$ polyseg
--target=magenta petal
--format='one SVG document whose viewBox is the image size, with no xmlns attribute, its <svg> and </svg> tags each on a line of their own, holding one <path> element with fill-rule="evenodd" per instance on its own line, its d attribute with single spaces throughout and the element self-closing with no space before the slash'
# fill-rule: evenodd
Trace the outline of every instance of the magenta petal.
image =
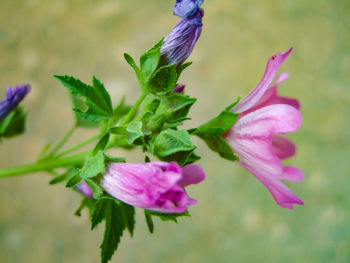
<svg viewBox="0 0 350 263">
<path fill-rule="evenodd" d="M 205 174 L 203 170 L 200 166 L 193 164 L 189 164 L 183 167 L 182 166 L 183 175 L 182 179 L 178 182 L 178 184 L 184 187 L 189 185 L 192 184 L 197 184 L 205 179 Z"/>
<path fill-rule="evenodd" d="M 243 99 L 235 106 L 232 110 L 237 113 L 242 113 L 252 108 L 257 105 L 266 92 L 269 88 L 278 71 L 280 67 L 291 52 L 293 48 L 290 48 L 287 52 L 283 54 L 279 53 L 276 54 L 269 59 L 266 68 L 264 75 L 262 79 L 256 87 Z"/>
<path fill-rule="evenodd" d="M 81 183 L 76 186 L 77 191 L 78 190 L 87 197 L 89 198 L 93 198 L 93 193 L 91 189 L 83 179 L 81 182 Z"/>
<path fill-rule="evenodd" d="M 272 144 L 273 150 L 278 157 L 282 159 L 290 158 L 290 157 L 294 156 L 294 155 L 296 151 L 294 143 L 290 140 L 280 135 L 274 135 L 272 140 Z"/>
<path fill-rule="evenodd" d="M 283 167 L 283 173 L 281 177 L 282 180 L 293 181 L 301 181 L 304 179 L 304 175 L 303 172 L 296 167 L 290 166 L 287 166 Z"/>
</svg>

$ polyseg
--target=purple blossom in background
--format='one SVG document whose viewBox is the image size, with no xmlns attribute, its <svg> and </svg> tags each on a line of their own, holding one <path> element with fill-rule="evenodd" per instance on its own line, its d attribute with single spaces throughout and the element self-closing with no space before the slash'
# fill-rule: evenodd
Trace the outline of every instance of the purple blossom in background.
<svg viewBox="0 0 350 263">
<path fill-rule="evenodd" d="M 23 85 L 12 87 L 14 88 L 8 87 L 6 90 L 6 96 L 0 103 L 0 121 L 2 121 L 10 112 L 14 110 L 25 97 L 28 93 L 30 90 L 30 85 L 25 84 L 27 85 Z"/>
<path fill-rule="evenodd" d="M 77 191 L 78 190 L 87 197 L 89 198 L 93 198 L 93 193 L 91 189 L 85 181 L 83 181 L 85 180 L 81 181 L 81 183 L 76 186 Z"/>
<path fill-rule="evenodd" d="M 168 213 L 181 213 L 187 210 L 187 206 L 197 204 L 196 200 L 190 198 L 186 193 L 184 187 L 191 184 L 196 184 L 204 180 L 205 174 L 201 167 L 192 163 L 181 168 L 176 162 L 166 163 L 168 162 L 150 162 L 148 163 L 113 163 L 109 165 L 101 182 L 102 188 L 110 195 L 130 205 L 150 210 Z"/>
<path fill-rule="evenodd" d="M 294 204 L 303 204 L 303 201 L 290 190 L 281 180 L 294 181 L 299 181 L 303 179 L 303 173 L 296 167 L 282 165 L 282 160 L 291 157 L 295 154 L 295 146 L 291 141 L 279 134 L 291 133 L 300 127 L 302 119 L 299 109 L 300 107 L 298 100 L 291 98 L 282 97 L 277 94 L 277 85 L 289 77 L 287 73 L 282 73 L 277 79 L 275 84 L 271 85 L 280 67 L 291 52 L 292 48 L 283 54 L 278 53 L 269 59 L 264 76 L 260 83 L 243 99 L 234 107 L 232 111 L 240 114 L 238 119 L 234 125 L 224 136 L 227 141 L 240 159 L 239 164 L 246 169 L 265 185 L 272 195 L 277 204 L 285 208 L 292 209 Z"/>
<path fill-rule="evenodd" d="M 161 52 L 161 55 L 165 56 L 167 64 L 171 64 L 175 63 L 180 64 L 184 62 L 190 55 L 197 41 L 201 34 L 202 30 L 202 18 L 205 12 L 200 7 L 204 0 L 177 0 L 173 10 L 174 14 L 180 17 L 181 19 L 169 34 L 165 38 L 162 44 L 160 52 Z"/>
<path fill-rule="evenodd" d="M 172 92 L 175 93 L 182 93 L 184 91 L 185 87 L 185 85 L 181 84 L 182 85 L 177 85 L 173 90 Z"/>
</svg>

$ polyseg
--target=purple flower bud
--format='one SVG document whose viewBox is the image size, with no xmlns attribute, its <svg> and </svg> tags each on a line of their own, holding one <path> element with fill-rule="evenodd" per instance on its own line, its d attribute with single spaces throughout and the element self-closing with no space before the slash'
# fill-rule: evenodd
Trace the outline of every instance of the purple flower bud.
<svg viewBox="0 0 350 263">
<path fill-rule="evenodd" d="M 9 86 L 6 90 L 6 96 L 0 103 L 0 121 L 2 121 L 9 113 L 15 109 L 24 98 L 30 90 L 30 85 L 19 85 L 21 86 L 16 86 L 12 88 Z"/>
<path fill-rule="evenodd" d="M 167 64 L 171 64 L 175 63 L 180 64 L 184 62 L 190 55 L 197 41 L 201 34 L 202 30 L 202 18 L 205 12 L 199 6 L 204 1 L 194 0 L 178 0 L 174 8 L 174 14 L 179 16 L 182 18 L 167 36 L 165 37 L 160 50 L 161 53 L 166 59 Z"/>
<path fill-rule="evenodd" d="M 168 213 L 181 213 L 187 210 L 187 206 L 197 204 L 196 200 L 189 198 L 185 191 L 184 187 L 190 184 L 196 184 L 204 180 L 205 176 L 204 172 L 200 166 L 192 164 L 181 167 L 175 162 L 168 163 L 166 162 L 151 162 L 147 163 L 113 163 L 109 165 L 101 182 L 102 188 L 110 195 L 130 205 L 150 210 Z"/>
<path fill-rule="evenodd" d="M 88 185 L 83 179 L 81 182 L 81 183 L 76 186 L 76 189 L 79 191 L 84 195 L 89 198 L 93 198 L 93 193 L 91 189 Z"/>
<path fill-rule="evenodd" d="M 182 93 L 184 91 L 185 87 L 185 85 L 181 84 L 182 85 L 177 85 L 173 90 L 172 92 L 175 93 Z"/>
</svg>

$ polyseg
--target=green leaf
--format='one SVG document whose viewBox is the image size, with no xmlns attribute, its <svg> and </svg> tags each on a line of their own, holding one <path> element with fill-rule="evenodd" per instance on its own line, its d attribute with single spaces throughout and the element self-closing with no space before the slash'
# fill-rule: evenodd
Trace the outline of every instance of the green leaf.
<svg viewBox="0 0 350 263">
<path fill-rule="evenodd" d="M 99 123 L 95 121 L 89 120 L 81 116 L 82 115 L 74 110 L 73 110 L 74 114 L 75 122 L 77 126 L 87 128 L 91 128 L 96 127 L 100 124 Z M 83 98 L 76 95 L 73 95 L 71 92 L 70 94 L 70 98 L 72 103 L 73 109 L 77 109 L 81 109 L 82 111 L 87 110 L 88 107 L 86 105 Z"/>
<path fill-rule="evenodd" d="M 126 127 L 122 127 L 121 126 L 117 127 L 114 127 L 109 129 L 109 132 L 113 134 L 120 135 L 125 135 L 127 134 Z"/>
<path fill-rule="evenodd" d="M 110 133 L 108 131 L 99 141 L 95 147 L 93 151 L 93 155 L 97 154 L 99 150 L 100 151 L 103 151 L 106 147 L 108 143 L 110 137 Z"/>
<path fill-rule="evenodd" d="M 171 92 L 175 87 L 177 79 L 176 67 L 176 63 L 173 64 L 164 66 L 163 66 L 159 68 L 151 78 L 147 86 L 146 87 L 146 92 L 147 91 L 151 93 L 158 93 L 163 94 Z"/>
<path fill-rule="evenodd" d="M 179 152 L 185 152 L 194 150 L 196 147 L 191 141 L 189 133 L 185 130 L 178 130 L 169 129 L 162 131 L 156 138 L 154 144 L 154 150 L 156 155 L 160 157 L 165 157 L 173 154 Z"/>
<path fill-rule="evenodd" d="M 84 179 L 87 184 L 90 188 L 92 190 L 94 199 L 98 199 L 103 193 L 103 190 L 102 189 L 97 183 L 90 179 L 86 178 L 87 179 Z"/>
<path fill-rule="evenodd" d="M 76 168 L 72 168 L 68 173 L 66 178 L 67 178 L 66 188 L 67 187 L 69 187 L 70 188 L 75 186 L 81 182 L 82 178 L 80 176 L 80 169 Z"/>
<path fill-rule="evenodd" d="M 187 160 L 186 159 L 186 164 L 194 163 L 195 162 L 201 159 L 201 157 L 197 155 L 196 155 L 193 151 Z"/>
<path fill-rule="evenodd" d="M 134 207 L 124 203 L 121 203 L 121 206 L 123 211 L 126 228 L 127 228 L 131 236 L 133 236 L 133 234 L 135 226 L 135 211 Z"/>
<path fill-rule="evenodd" d="M 55 77 L 61 81 L 63 85 L 67 87 L 73 95 L 80 96 L 85 100 L 86 108 L 84 109 L 74 109 L 80 116 L 88 120 L 97 121 L 110 118 L 113 114 L 113 111 L 110 97 L 103 84 L 94 76 L 92 82 L 92 86 L 84 84 L 83 82 L 70 76 L 59 76 L 55 75 Z"/>
<path fill-rule="evenodd" d="M 104 207 L 105 229 L 103 241 L 100 247 L 101 249 L 101 263 L 107 263 L 111 258 L 117 248 L 124 230 L 126 226 L 124 219 L 122 215 L 123 212 L 120 204 L 112 200 L 104 200 Z"/>
<path fill-rule="evenodd" d="M 148 212 L 148 210 L 144 210 L 145 219 L 150 233 L 153 234 L 154 230 L 154 224 L 151 216 Z"/>
<path fill-rule="evenodd" d="M 0 139 L 1 137 L 5 137 L 7 138 L 11 137 L 24 133 L 25 129 L 25 123 L 26 115 L 23 111 L 21 107 L 17 107 L 17 108 L 4 118 L 0 123 Z"/>
<path fill-rule="evenodd" d="M 94 155 L 88 156 L 82 168 L 79 172 L 80 177 L 84 179 L 88 178 L 92 178 L 104 172 L 105 168 L 104 160 L 104 156 L 103 151 L 99 151 Z"/>
</svg>

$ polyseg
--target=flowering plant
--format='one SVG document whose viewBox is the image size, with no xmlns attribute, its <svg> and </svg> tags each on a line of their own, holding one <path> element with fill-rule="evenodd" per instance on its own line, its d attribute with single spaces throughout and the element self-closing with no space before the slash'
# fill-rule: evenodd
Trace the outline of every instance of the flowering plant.
<svg viewBox="0 0 350 263">
<path fill-rule="evenodd" d="M 283 54 L 279 53 L 269 58 L 263 80 L 242 100 L 237 99 L 214 118 L 199 126 L 191 129 L 184 129 L 180 126 L 189 119 L 188 114 L 196 99 L 185 95 L 185 86 L 179 82 L 182 72 L 192 64 L 186 61 L 190 55 L 202 32 L 203 0 L 177 0 L 172 12 L 181 18 L 168 35 L 140 56 L 139 64 L 128 54 L 124 54 L 125 59 L 134 71 L 140 87 L 141 95 L 134 105 L 126 105 L 123 97 L 119 104 L 113 106 L 108 92 L 100 80 L 93 76 L 91 86 L 72 76 L 54 76 L 70 91 L 75 121 L 75 125 L 52 147 L 45 147 L 35 163 L 17 167 L 0 169 L 0 178 L 44 171 L 55 176 L 49 184 L 64 183 L 67 187 L 82 193 L 82 202 L 75 214 L 80 215 L 81 210 L 85 208 L 89 209 L 92 230 L 105 220 L 105 230 L 101 250 L 101 262 L 108 262 L 117 248 L 124 230 L 133 235 L 135 223 L 135 207 L 143 209 L 149 231 L 153 234 L 154 228 L 153 218 L 158 217 L 162 220 L 171 220 L 177 222 L 179 217 L 189 216 L 188 208 L 198 202 L 187 195 L 185 187 L 199 183 L 205 179 L 205 173 L 199 165 L 195 164 L 201 157 L 194 151 L 198 148 L 192 141 L 191 136 L 196 136 L 204 140 L 211 150 L 216 152 L 223 158 L 237 163 L 246 169 L 267 187 L 278 205 L 285 208 L 293 209 L 294 204 L 303 204 L 302 200 L 283 184 L 281 180 L 298 181 L 303 179 L 303 174 L 298 168 L 290 166 L 282 166 L 282 160 L 291 157 L 295 154 L 295 146 L 290 140 L 279 135 L 296 131 L 301 124 L 300 104 L 296 99 L 282 97 L 277 94 L 277 86 L 289 77 L 286 72 L 278 76 L 276 82 L 272 84 L 280 67 L 290 54 L 292 49 Z M 19 104 L 31 90 L 29 84 L 7 89 L 6 96 L 0 103 L 0 139 L 4 140 L 24 132 L 26 115 Z M 124 157 L 107 155 L 106 150 L 119 147 L 132 150 L 141 149 L 145 156 L 144 163 L 128 163 Z M 77 127 L 98 127 L 97 134 L 63 151 L 61 150 Z M 95 141 L 94 147 L 87 151 L 76 154 L 72 153 Z M 64 173 L 56 172 L 58 168 L 64 168 Z"/>
</svg>

